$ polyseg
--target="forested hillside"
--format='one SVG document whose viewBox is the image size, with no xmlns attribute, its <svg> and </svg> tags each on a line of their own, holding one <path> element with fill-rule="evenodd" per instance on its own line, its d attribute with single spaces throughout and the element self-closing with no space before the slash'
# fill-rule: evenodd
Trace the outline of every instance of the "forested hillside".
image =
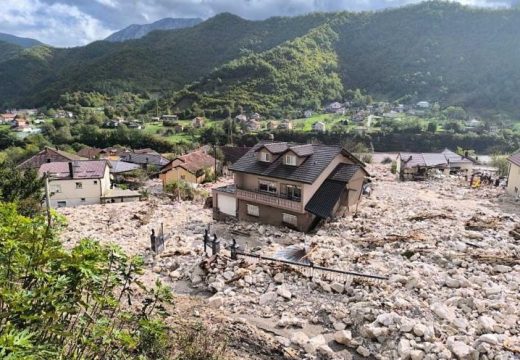
<svg viewBox="0 0 520 360">
<path fill-rule="evenodd" d="M 39 106 L 55 102 L 62 93 L 80 90 L 112 94 L 124 91 L 140 93 L 155 92 L 165 95 L 162 106 L 193 113 L 202 108 L 210 113 L 225 115 L 239 106 L 279 113 L 281 107 L 318 107 L 320 102 L 341 98 L 346 89 L 359 89 L 380 99 L 408 101 L 426 100 L 447 105 L 460 105 L 477 112 L 508 112 L 514 116 L 518 115 L 520 76 L 520 11 L 516 9 L 498 10 L 476 9 L 448 2 L 427 2 L 421 4 L 373 13 L 342 13 L 316 14 L 291 18 L 273 18 L 263 21 L 249 21 L 230 14 L 221 14 L 194 27 L 172 31 L 153 32 L 143 38 L 122 43 L 97 42 L 73 49 L 31 48 L 0 64 L 0 83 L 8 85 L 0 87 L 0 105 Z"/>
<path fill-rule="evenodd" d="M 260 54 L 250 54 L 227 64 L 199 82 L 176 94 L 173 99 L 167 98 L 161 103 L 162 107 L 176 113 L 183 112 L 185 117 L 203 113 L 207 116 L 221 118 L 231 116 L 239 106 L 248 111 L 266 114 L 277 111 L 306 108 L 317 108 L 325 101 L 330 101 L 341 97 L 343 92 L 341 80 L 338 74 L 338 60 L 332 46 L 338 35 L 327 24 L 313 30 L 308 34 Z"/>
<path fill-rule="evenodd" d="M 303 35 L 326 20 L 328 16 L 321 14 L 290 18 L 273 18 L 263 21 L 249 21 L 230 14 L 221 14 L 194 27 L 172 31 L 153 32 L 141 39 L 117 43 L 101 41 L 82 47 L 67 49 L 51 49 L 49 55 L 44 61 L 29 54 L 0 64 L 0 82 L 9 82 L 10 87 L 0 87 L 0 98 L 4 101 L 4 105 L 15 104 L 23 104 L 27 106 L 40 106 L 56 100 L 64 92 L 78 90 L 112 93 L 125 90 L 137 92 L 148 91 L 177 90 L 209 73 L 213 69 L 245 54 L 262 51 L 275 47 L 285 41 Z"/>
</svg>

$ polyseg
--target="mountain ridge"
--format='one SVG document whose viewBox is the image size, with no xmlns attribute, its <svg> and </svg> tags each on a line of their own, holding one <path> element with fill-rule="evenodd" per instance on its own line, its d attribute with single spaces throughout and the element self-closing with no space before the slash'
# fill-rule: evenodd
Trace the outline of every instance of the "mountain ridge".
<svg viewBox="0 0 520 360">
<path fill-rule="evenodd" d="M 37 40 L 29 38 L 15 36 L 15 35 L 4 33 L 0 33 L 0 41 L 6 42 L 15 45 L 19 46 L 23 48 L 29 48 L 31 47 L 44 45 L 43 43 Z"/>
<path fill-rule="evenodd" d="M 121 42 L 131 40 L 139 39 L 145 36 L 152 31 L 163 30 L 175 30 L 194 26 L 199 24 L 204 21 L 200 18 L 163 18 L 152 23 L 146 24 L 133 24 L 108 36 L 104 41 L 117 42 Z"/>
</svg>

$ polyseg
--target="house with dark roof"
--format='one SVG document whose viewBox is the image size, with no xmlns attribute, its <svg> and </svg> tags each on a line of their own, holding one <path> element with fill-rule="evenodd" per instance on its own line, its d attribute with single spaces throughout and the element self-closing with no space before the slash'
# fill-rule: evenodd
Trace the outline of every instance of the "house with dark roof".
<svg viewBox="0 0 520 360">
<path fill-rule="evenodd" d="M 520 197 L 520 151 L 508 157 L 507 161 L 510 163 L 509 170 L 507 186 L 507 192 L 513 196 Z"/>
<path fill-rule="evenodd" d="M 396 162 L 396 173 L 399 180 L 423 180 L 427 178 L 434 172 L 441 172 L 447 175 L 454 173 L 470 174 L 473 169 L 474 161 L 467 157 L 458 154 L 448 149 L 438 153 L 414 153 L 402 152 L 398 154 Z"/>
<path fill-rule="evenodd" d="M 118 189 L 112 187 L 110 176 L 110 165 L 108 161 L 104 160 L 79 160 L 81 161 L 57 162 L 43 163 L 38 170 L 40 176 L 48 176 L 50 195 L 50 201 L 51 207 L 66 207 L 93 204 L 135 201 L 140 199 L 140 194 L 135 191 Z"/>
<path fill-rule="evenodd" d="M 138 149 L 131 151 L 126 151 L 120 154 L 120 160 L 131 163 L 138 164 L 143 168 L 147 168 L 150 166 L 155 166 L 160 168 L 168 164 L 169 160 L 157 152 L 151 149 Z"/>
<path fill-rule="evenodd" d="M 230 217 L 245 221 L 250 221 L 281 226 L 284 225 L 300 231 L 308 231 L 315 227 L 320 221 L 334 218 L 351 211 L 360 200 L 363 186 L 367 173 L 362 162 L 340 146 L 308 144 L 279 143 L 258 143 L 229 168 L 234 174 L 234 185 L 213 189 L 213 213 L 215 219 L 220 220 Z"/>
<path fill-rule="evenodd" d="M 176 181 L 184 181 L 193 184 L 199 184 L 205 181 L 207 173 L 213 173 L 215 165 L 217 162 L 214 157 L 202 150 L 198 150 L 175 158 L 162 167 L 159 177 L 165 186 Z"/>
<path fill-rule="evenodd" d="M 45 163 L 58 162 L 64 162 L 82 160 L 87 160 L 80 156 L 56 149 L 46 147 L 35 155 L 24 161 L 17 166 L 20 169 L 39 169 L 41 165 Z"/>
</svg>

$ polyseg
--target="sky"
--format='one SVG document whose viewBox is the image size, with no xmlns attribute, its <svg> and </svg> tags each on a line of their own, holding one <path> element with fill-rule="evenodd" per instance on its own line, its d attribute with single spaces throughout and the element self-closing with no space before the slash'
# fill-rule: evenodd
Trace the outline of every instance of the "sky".
<svg viewBox="0 0 520 360">
<path fill-rule="evenodd" d="M 257 20 L 275 16 L 292 16 L 317 11 L 334 11 L 347 10 L 352 11 L 375 10 L 419 2 L 421 0 L 0 0 L 0 32 L 36 39 L 53 46 L 66 47 L 84 45 L 93 41 L 103 39 L 112 33 L 129 25 L 149 23 L 167 17 L 199 17 L 205 19 L 222 12 L 230 12 L 247 19 Z M 518 0 L 453 0 L 467 5 L 493 7 L 505 7 Z"/>
</svg>

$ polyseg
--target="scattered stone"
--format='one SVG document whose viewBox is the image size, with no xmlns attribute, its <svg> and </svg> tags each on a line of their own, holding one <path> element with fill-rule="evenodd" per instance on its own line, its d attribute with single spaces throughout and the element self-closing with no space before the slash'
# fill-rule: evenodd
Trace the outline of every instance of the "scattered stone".
<svg viewBox="0 0 520 360">
<path fill-rule="evenodd" d="M 290 340 L 291 342 L 292 343 L 298 346 L 303 347 L 309 340 L 308 336 L 303 332 L 302 331 L 298 331 L 293 334 Z"/>
<path fill-rule="evenodd" d="M 284 281 L 284 274 L 280 272 L 281 273 L 277 273 L 274 277 L 274 281 L 278 284 L 282 284 Z"/>
<path fill-rule="evenodd" d="M 364 357 L 368 357 L 370 354 L 370 350 L 362 346 L 358 346 L 356 350 L 357 353 Z"/>
<path fill-rule="evenodd" d="M 280 285 L 277 290 L 277 294 L 285 299 L 286 299 L 290 300 L 292 296 L 291 292 L 283 285 Z"/>
<path fill-rule="evenodd" d="M 339 330 L 341 331 L 337 331 L 334 335 L 334 339 L 337 343 L 342 344 L 348 346 L 352 345 L 352 336 L 351 331 L 347 330 Z"/>
<path fill-rule="evenodd" d="M 427 331 L 427 327 L 424 325 L 420 323 L 418 323 L 413 327 L 413 331 L 415 335 L 422 337 L 425 333 Z"/>
<path fill-rule="evenodd" d="M 274 292 L 269 292 L 262 294 L 259 298 L 259 304 L 261 305 L 265 305 L 272 302 L 276 301 L 277 297 L 277 294 Z"/>
</svg>

